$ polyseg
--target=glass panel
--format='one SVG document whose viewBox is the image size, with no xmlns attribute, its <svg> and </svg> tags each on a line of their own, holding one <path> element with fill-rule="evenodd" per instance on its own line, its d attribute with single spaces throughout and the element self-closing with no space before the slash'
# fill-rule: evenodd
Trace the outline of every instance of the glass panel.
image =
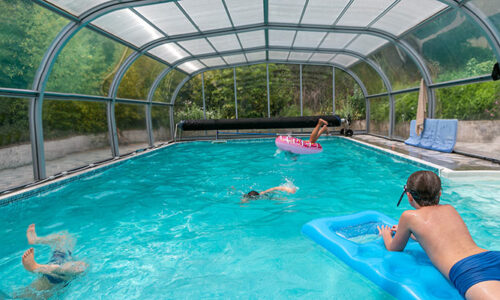
<svg viewBox="0 0 500 300">
<path fill-rule="evenodd" d="M 186 76 L 185 74 L 177 70 L 171 70 L 161 81 L 156 90 L 152 101 L 159 102 L 164 102 L 169 103 L 171 102 L 171 98 L 177 86 Z"/>
<path fill-rule="evenodd" d="M 428 67 L 434 82 L 439 82 L 466 78 L 476 76 L 490 74 L 493 66 L 496 60 L 487 40 L 480 30 L 478 26 L 474 24 L 464 15 L 456 10 L 452 10 L 438 16 L 438 17 L 405 35 L 404 39 L 425 58 Z"/>
<path fill-rule="evenodd" d="M 289 55 L 289 51 L 269 51 L 269 59 L 273 60 L 287 60 L 287 59 Z"/>
<path fill-rule="evenodd" d="M 145 107 L 147 106 L 140 104 L 133 104 L 115 103 L 115 115 L 118 138 L 120 156 L 140 149 L 144 149 L 148 147 L 148 136 L 146 128 Z"/>
<path fill-rule="evenodd" d="M 241 49 L 240 45 L 236 36 L 237 35 L 231 34 L 233 35 L 228 35 L 212 37 L 208 38 L 209 40 L 218 52 L 228 51 L 232 50 Z"/>
<path fill-rule="evenodd" d="M 292 44 L 295 35 L 295 31 L 287 30 L 269 30 L 269 44 L 272 46 L 281 46 L 290 47 Z"/>
<path fill-rule="evenodd" d="M 181 89 L 175 101 L 174 112 L 174 119 L 176 124 L 182 120 L 194 119 L 197 120 L 204 119 L 203 110 L 202 88 L 201 81 L 201 75 L 197 75 L 186 83 Z"/>
<path fill-rule="evenodd" d="M 340 19 L 337 24 L 343 26 L 355 26 L 362 27 L 366 26 L 371 22 L 378 16 L 394 2 L 394 0 L 355 0 L 351 5 L 346 12 Z"/>
<path fill-rule="evenodd" d="M 369 133 L 378 134 L 378 135 L 387 136 L 389 135 L 389 109 L 390 111 L 389 102 L 389 97 L 379 97 L 377 98 L 373 98 L 369 99 L 370 103 L 370 129 Z"/>
<path fill-rule="evenodd" d="M 37 5 L 33 1 L 27 0 L 17 0 L 15 1 L 0 1 L 0 15 L 1 19 L 0 34 L 0 86 L 4 87 L 24 89 L 29 89 L 32 87 L 34 76 L 48 47 L 61 29 L 69 22 L 65 19 Z"/>
<path fill-rule="evenodd" d="M 332 25 L 349 1 L 349 0 L 332 1 L 318 0 L 309 0 L 304 16 L 301 22 L 303 24 L 311 24 Z"/>
<path fill-rule="evenodd" d="M 235 113 L 234 85 L 233 76 L 233 69 L 231 68 L 220 70 L 215 70 L 204 72 L 206 107 L 206 113 L 207 119 L 235 119 Z"/>
<path fill-rule="evenodd" d="M 164 70 L 167 66 L 157 61 L 143 55 L 135 61 L 126 73 L 121 82 L 118 89 L 117 96 L 121 98 L 135 99 L 146 100 L 150 89 L 154 81 L 160 72 Z"/>
<path fill-rule="evenodd" d="M 190 61 L 182 64 L 177 67 L 188 73 L 191 73 L 201 69 L 205 67 L 202 63 L 197 60 L 193 60 L 195 61 Z"/>
<path fill-rule="evenodd" d="M 487 15 L 489 20 L 497 30 L 498 31 L 500 31 L 500 1 L 498 0 L 473 0 L 468 2 L 474 5 L 482 11 L 483 13 Z"/>
<path fill-rule="evenodd" d="M 132 53 L 131 50 L 114 41 L 92 31 L 87 29 L 83 29 L 73 37 L 70 41 L 63 49 L 58 57 L 48 80 L 46 89 L 49 91 L 107 96 L 110 85 L 118 68 L 122 61 Z"/>
<path fill-rule="evenodd" d="M 334 56 L 334 54 L 324 53 L 315 53 L 311 56 L 310 61 L 312 62 L 316 61 L 317 62 L 327 62 L 331 60 Z"/>
<path fill-rule="evenodd" d="M 220 66 L 224 65 L 225 67 L 226 63 L 219 57 L 212 57 L 214 58 L 201 59 L 200 61 L 205 65 L 208 67 Z"/>
<path fill-rule="evenodd" d="M 436 118 L 445 119 L 459 119 L 457 138 L 455 150 L 500 159 L 500 146 L 499 142 L 500 122 L 500 82 L 496 81 L 437 89 L 436 92 L 437 99 L 436 106 Z"/>
<path fill-rule="evenodd" d="M 306 1 L 307 0 L 269 0 L 269 22 L 286 23 L 299 23 Z"/>
<path fill-rule="evenodd" d="M 237 26 L 247 25 L 250 24 L 263 23 L 263 18 L 264 14 L 263 9 L 263 1 L 234 0 L 226 0 L 225 2 L 227 6 L 232 19 L 234 25 Z"/>
<path fill-rule="evenodd" d="M 168 3 L 164 3 L 155 5 L 142 6 L 135 8 L 135 9 L 154 24 L 160 29 L 164 32 L 170 36 L 175 35 L 198 32 L 197 30 L 192 24 L 178 8 L 176 4 L 172 2 Z"/>
<path fill-rule="evenodd" d="M 361 61 L 351 68 L 352 70 L 360 79 L 365 85 L 366 88 L 369 95 L 373 94 L 377 94 L 381 93 L 386 92 L 386 88 L 381 78 L 377 72 L 367 64 Z"/>
<path fill-rule="evenodd" d="M 289 116 L 300 116 L 300 76 L 299 65 L 275 64 L 269 64 L 270 95 L 271 117 Z"/>
<path fill-rule="evenodd" d="M 224 7 L 220 0 L 206 0 L 202 1 L 196 0 L 183 0 L 178 2 L 185 10 L 187 13 L 202 31 L 220 28 L 232 27 Z"/>
<path fill-rule="evenodd" d="M 261 52 L 256 52 L 246 53 L 246 56 L 249 62 L 252 61 L 256 61 L 265 60 L 266 58 L 266 52 L 264 51 L 259 51 Z"/>
<path fill-rule="evenodd" d="M 170 129 L 170 106 L 165 106 L 153 105 L 151 113 L 152 115 L 152 123 L 154 140 L 156 145 L 163 142 L 166 142 L 172 139 Z"/>
<path fill-rule="evenodd" d="M 179 42 L 178 44 L 186 50 L 193 55 L 197 55 L 211 53 L 215 53 L 215 51 L 211 45 L 209 44 L 205 38 L 201 38 L 203 39 L 190 40 Z"/>
<path fill-rule="evenodd" d="M 295 38 L 294 47 L 307 47 L 311 48 L 312 47 L 317 48 L 320 43 L 323 39 L 325 37 L 326 33 L 322 32 L 315 32 L 297 31 L 297 34 Z"/>
<path fill-rule="evenodd" d="M 349 114 L 352 120 L 351 127 L 354 130 L 366 130 L 366 106 L 364 96 L 361 89 L 354 79 L 349 74 L 337 68 L 335 70 L 335 114 L 345 119 Z"/>
<path fill-rule="evenodd" d="M 386 14 L 377 21 L 371 27 L 386 31 L 398 36 L 404 32 L 420 23 L 426 19 L 432 16 L 448 6 L 435 0 L 421 0 L 417 1 L 409 0 L 403 0 L 398 3 Z"/>
<path fill-rule="evenodd" d="M 237 93 L 238 107 L 238 118 L 249 118 L 268 117 L 267 100 L 266 66 L 265 64 L 264 64 L 241 67 L 236 68 Z"/>
<path fill-rule="evenodd" d="M 265 37 L 263 29 L 258 31 L 253 31 L 241 33 L 238 33 L 238 36 L 240 39 L 243 48 L 265 47 Z"/>
<path fill-rule="evenodd" d="M 301 61 L 303 62 L 308 61 L 312 53 L 304 52 L 290 52 L 289 58 L 288 59 L 292 61 L 294 60 L 297 61 Z"/>
<path fill-rule="evenodd" d="M 413 87 L 418 87 L 422 76 L 420 71 L 415 64 L 412 59 L 409 58 L 405 51 L 398 49 L 393 45 L 389 44 L 373 54 L 370 58 L 371 59 L 380 66 L 391 82 L 392 88 L 395 91 L 402 89 Z"/>
<path fill-rule="evenodd" d="M 418 100 L 419 92 L 413 92 L 409 93 L 394 95 L 395 101 L 395 120 L 394 137 L 406 140 L 409 136 L 410 132 L 410 121 L 416 119 L 416 115 L 418 104 Z"/>
<path fill-rule="evenodd" d="M 320 48 L 322 48 L 343 49 L 351 40 L 357 36 L 356 34 L 336 33 L 329 33 L 323 42 L 321 43 Z"/>
<path fill-rule="evenodd" d="M 152 54 L 170 63 L 173 63 L 181 59 L 189 56 L 190 55 L 186 52 L 175 43 L 167 43 L 169 44 L 164 44 L 154 48 L 149 51 Z"/>
<path fill-rule="evenodd" d="M 141 46 L 146 43 L 164 36 L 136 14 L 127 8 L 109 13 L 99 18 L 91 23 L 137 46 Z"/>
<path fill-rule="evenodd" d="M 367 55 L 380 47 L 389 42 L 386 40 L 375 36 L 369 35 L 360 35 L 352 42 L 345 48 L 354 51 L 361 54 Z"/>
<path fill-rule="evenodd" d="M 45 100 L 43 103 L 43 113 L 42 111 L 43 122 L 44 144 L 47 176 L 51 176 L 60 172 L 69 170 L 87 165 L 91 163 L 108 159 L 112 157 L 109 140 L 106 110 L 107 103 L 85 101 L 51 100 Z"/>
<path fill-rule="evenodd" d="M 30 99 L 6 98 L 0 98 L 0 191 L 6 190 L 13 187 L 29 183 L 34 181 L 33 176 L 32 158 L 29 127 L 29 113 Z"/>
<path fill-rule="evenodd" d="M 333 111 L 333 80 L 332 76 L 333 68 L 328 66 L 303 65 L 303 116 L 312 115 L 332 115 Z"/>
<path fill-rule="evenodd" d="M 338 64 L 342 66 L 347 67 L 351 66 L 353 64 L 358 61 L 358 58 L 357 58 L 353 56 L 341 54 L 337 54 L 331 61 L 332 62 Z"/>
<path fill-rule="evenodd" d="M 109 0 L 88 0 L 84 1 L 64 0 L 48 0 L 50 1 L 45 1 L 56 5 L 73 14 L 78 16 L 84 12 L 92 8 Z"/>
<path fill-rule="evenodd" d="M 242 54 L 237 54 L 235 55 L 223 56 L 223 59 L 229 64 L 236 64 L 246 62 L 245 56 Z"/>
</svg>

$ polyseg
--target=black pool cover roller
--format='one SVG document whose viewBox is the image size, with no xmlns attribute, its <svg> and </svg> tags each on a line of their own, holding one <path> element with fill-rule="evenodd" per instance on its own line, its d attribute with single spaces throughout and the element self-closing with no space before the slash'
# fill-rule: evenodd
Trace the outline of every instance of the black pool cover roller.
<svg viewBox="0 0 500 300">
<path fill-rule="evenodd" d="M 196 130 L 216 130 L 239 129 L 261 129 L 284 128 L 307 128 L 316 126 L 319 118 L 321 118 L 328 122 L 330 126 L 341 126 L 341 118 L 336 115 L 329 115 L 327 116 L 288 117 L 266 118 L 254 118 L 232 119 L 202 120 L 183 120 L 178 125 L 179 128 L 185 131 Z"/>
</svg>

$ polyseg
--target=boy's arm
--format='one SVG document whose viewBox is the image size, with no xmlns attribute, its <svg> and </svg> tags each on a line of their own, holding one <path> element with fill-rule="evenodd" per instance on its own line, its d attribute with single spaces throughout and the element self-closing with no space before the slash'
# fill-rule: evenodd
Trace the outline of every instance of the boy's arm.
<svg viewBox="0 0 500 300">
<path fill-rule="evenodd" d="M 269 189 L 259 193 L 261 194 L 259 195 L 263 195 L 263 194 L 278 190 L 279 191 L 284 191 L 292 194 L 296 192 L 296 189 L 294 188 L 287 187 L 281 186 L 277 186 L 279 187 L 274 187 Z"/>
<path fill-rule="evenodd" d="M 409 220 L 410 216 L 406 211 L 401 216 L 398 225 L 398 229 L 394 237 L 392 237 L 391 230 L 388 226 L 377 227 L 384 240 L 384 243 L 388 251 L 402 251 L 405 247 L 410 237 L 411 233 L 409 224 Z"/>
</svg>

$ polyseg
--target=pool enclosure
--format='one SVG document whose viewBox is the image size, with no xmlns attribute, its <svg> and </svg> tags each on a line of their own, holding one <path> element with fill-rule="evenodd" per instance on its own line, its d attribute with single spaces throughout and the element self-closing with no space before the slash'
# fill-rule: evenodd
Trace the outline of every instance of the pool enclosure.
<svg viewBox="0 0 500 300">
<path fill-rule="evenodd" d="M 425 82 L 428 99 L 427 117 L 459 120 L 459 131 L 455 151 L 495 160 L 500 160 L 500 81 L 493 81 L 491 74 L 495 63 L 500 60 L 500 0 L 181 0 L 108 1 L 104 0 L 1 0 L 0 140 L 0 190 L 8 190 L 168 142 L 172 139 L 176 123 L 183 119 L 263 118 L 333 114 L 352 117 L 354 131 L 399 140 L 408 138 L 410 120 L 415 119 L 420 82 Z"/>
</svg>

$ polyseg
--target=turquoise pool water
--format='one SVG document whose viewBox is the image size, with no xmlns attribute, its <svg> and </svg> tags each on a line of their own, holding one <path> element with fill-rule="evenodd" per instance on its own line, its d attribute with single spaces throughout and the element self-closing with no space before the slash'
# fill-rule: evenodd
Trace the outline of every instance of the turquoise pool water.
<svg viewBox="0 0 500 300">
<path fill-rule="evenodd" d="M 408 175 L 421 168 L 408 162 L 367 149 L 347 140 L 333 138 L 320 140 L 325 150 L 320 154 L 296 157 L 277 152 L 273 140 L 235 141 L 223 145 L 204 142 L 177 144 L 127 162 L 87 178 L 66 184 L 54 190 L 0 208 L 0 291 L 10 293 L 30 284 L 37 277 L 23 270 L 20 257 L 28 247 L 25 232 L 29 224 L 36 223 L 39 236 L 66 229 L 78 240 L 73 254 L 91 265 L 87 274 L 71 282 L 54 298 L 77 299 L 147 299 L 254 298 L 280 299 L 295 298 L 364 299 L 391 299 L 390 295 L 351 269 L 300 233 L 301 226 L 311 219 L 352 213 L 372 208 L 396 218 L 408 207 L 406 197 L 400 208 L 395 206 Z M 455 182 L 444 180 L 443 202 L 455 204 L 480 246 L 500 250 L 500 234 L 499 230 L 500 200 L 497 182 Z M 242 194 L 254 189 L 259 191 L 282 184 L 295 185 L 299 190 L 293 195 L 278 194 L 270 198 L 240 204 Z M 35 258 L 42 263 L 49 261 L 50 249 L 45 246 L 35 246 Z"/>
</svg>

